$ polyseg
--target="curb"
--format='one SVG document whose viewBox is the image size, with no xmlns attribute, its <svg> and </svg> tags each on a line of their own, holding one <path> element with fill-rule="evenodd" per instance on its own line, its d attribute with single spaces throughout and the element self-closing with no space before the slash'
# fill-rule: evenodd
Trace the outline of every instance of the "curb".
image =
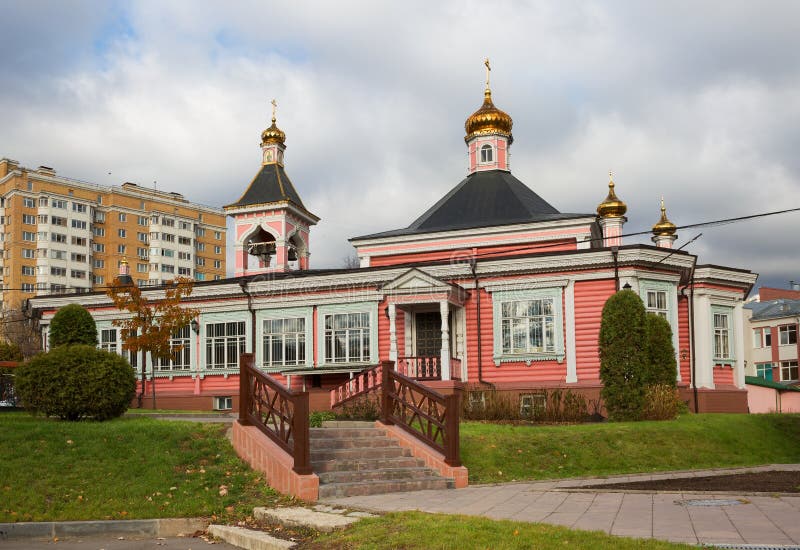
<svg viewBox="0 0 800 550">
<path fill-rule="evenodd" d="M 291 549 L 297 545 L 293 542 L 276 538 L 264 532 L 234 526 L 216 525 L 213 524 L 208 526 L 208 532 L 209 534 L 230 544 L 246 550 L 282 550 Z"/>
<path fill-rule="evenodd" d="M 168 519 L 132 520 L 90 521 L 36 522 L 0 523 L 0 541 L 10 539 L 35 538 L 48 539 L 79 536 L 104 535 L 138 535 L 158 537 L 170 537 L 193 534 L 206 529 L 208 522 L 202 518 L 172 518 Z"/>
</svg>

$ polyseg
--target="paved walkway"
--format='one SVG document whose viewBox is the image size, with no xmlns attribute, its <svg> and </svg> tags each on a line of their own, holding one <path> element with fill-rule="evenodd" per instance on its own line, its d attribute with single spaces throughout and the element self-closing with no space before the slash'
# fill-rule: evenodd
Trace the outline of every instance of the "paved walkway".
<svg viewBox="0 0 800 550">
<path fill-rule="evenodd" d="M 800 470 L 800 464 L 765 466 L 754 468 L 721 469 L 644 475 L 617 476 L 522 483 L 471 486 L 461 490 L 434 490 L 343 498 L 326 501 L 332 504 L 375 511 L 398 511 L 417 510 L 426 512 L 462 514 L 520 521 L 548 523 L 576 529 L 602 531 L 614 535 L 692 543 L 744 545 L 774 545 L 800 548 L 800 496 L 749 494 L 623 491 L 619 490 L 579 489 L 584 485 L 681 477 L 719 475 L 769 470 Z"/>
</svg>

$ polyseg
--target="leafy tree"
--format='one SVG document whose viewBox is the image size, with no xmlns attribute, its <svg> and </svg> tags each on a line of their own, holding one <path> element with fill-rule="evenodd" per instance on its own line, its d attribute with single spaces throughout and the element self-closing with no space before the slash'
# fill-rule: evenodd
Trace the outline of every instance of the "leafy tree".
<svg viewBox="0 0 800 550">
<path fill-rule="evenodd" d="M 117 354 L 98 349 L 92 345 L 74 344 L 55 347 L 50 352 L 38 355 L 17 369 L 16 376 L 16 394 L 23 406 L 32 412 L 74 421 L 88 418 L 103 420 L 118 417 L 126 411 L 135 393 L 135 378 L 129 363 Z"/>
<path fill-rule="evenodd" d="M 97 346 L 98 342 L 96 324 L 90 313 L 84 308 L 78 304 L 69 304 L 59 309 L 53 317 L 50 324 L 50 343 L 51 349 L 62 345 L 73 344 L 83 344 Z"/>
<path fill-rule="evenodd" d="M 653 313 L 648 313 L 646 317 L 646 324 L 648 359 L 645 381 L 647 386 L 661 385 L 676 388 L 677 365 L 673 343 L 671 326 L 666 318 Z"/>
<path fill-rule="evenodd" d="M 9 342 L 0 342 L 0 361 L 20 362 L 24 360 L 22 352 L 20 348 L 17 344 Z"/>
<path fill-rule="evenodd" d="M 648 360 L 646 324 L 646 314 L 643 302 L 637 294 L 630 290 L 622 290 L 611 296 L 604 305 L 599 336 L 599 349 L 601 365 L 600 376 L 603 383 L 602 396 L 611 420 L 634 420 L 640 418 L 645 398 L 645 374 Z"/>
<path fill-rule="evenodd" d="M 181 307 L 181 300 L 190 295 L 193 289 L 193 280 L 185 278 L 179 278 L 165 283 L 162 297 L 151 299 L 144 295 L 141 289 L 133 284 L 121 282 L 117 277 L 107 289 L 107 294 L 118 309 L 130 312 L 130 317 L 113 321 L 113 325 L 123 329 L 123 349 L 130 351 L 134 356 L 137 352 L 142 351 L 141 372 L 141 390 L 137 400 L 141 409 L 145 383 L 145 355 L 149 353 L 153 365 L 159 359 L 171 359 L 173 355 L 181 350 L 183 346 L 171 346 L 171 337 L 198 315 L 199 310 Z M 155 408 L 155 378 L 153 378 L 153 408 Z"/>
</svg>

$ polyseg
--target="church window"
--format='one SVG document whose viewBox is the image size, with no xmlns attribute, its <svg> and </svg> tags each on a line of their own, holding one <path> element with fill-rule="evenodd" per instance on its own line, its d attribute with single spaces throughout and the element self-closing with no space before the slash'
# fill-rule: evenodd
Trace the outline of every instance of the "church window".
<svg viewBox="0 0 800 550">
<path fill-rule="evenodd" d="M 529 364 L 533 361 L 548 360 L 562 360 L 564 356 L 562 294 L 562 288 L 553 288 L 527 291 L 502 291 L 494 292 L 492 298 L 493 305 L 494 341 L 493 357 L 496 365 L 506 362 L 524 361 Z"/>
<path fill-rule="evenodd" d="M 304 318 L 286 318 L 284 319 L 268 319 L 263 321 L 263 366 L 268 367 L 296 366 L 306 363 L 306 331 Z"/>
<path fill-rule="evenodd" d="M 486 144 L 481 147 L 480 152 L 481 159 L 480 162 L 483 163 L 488 163 L 493 162 L 493 150 L 492 145 Z"/>
<path fill-rule="evenodd" d="M 239 357 L 246 349 L 246 322 L 240 321 L 208 324 L 204 325 L 206 329 L 205 340 L 206 348 L 205 361 L 207 369 L 238 369 Z"/>
</svg>

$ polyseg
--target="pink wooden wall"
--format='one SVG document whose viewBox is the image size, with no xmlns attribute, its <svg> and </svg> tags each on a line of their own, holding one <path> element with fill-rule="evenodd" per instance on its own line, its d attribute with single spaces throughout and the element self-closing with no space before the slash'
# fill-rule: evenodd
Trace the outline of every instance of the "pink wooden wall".
<svg viewBox="0 0 800 550">
<path fill-rule="evenodd" d="M 599 373 L 600 365 L 598 347 L 598 340 L 603 306 L 609 297 L 617 291 L 614 279 L 605 279 L 590 281 L 576 281 L 574 290 L 577 374 L 578 382 L 599 381 L 600 377 Z"/>
<path fill-rule="evenodd" d="M 776 389 L 747 384 L 748 396 L 748 405 L 750 413 L 772 413 L 776 412 L 789 413 L 800 413 L 800 392 L 780 392 Z"/>
</svg>

